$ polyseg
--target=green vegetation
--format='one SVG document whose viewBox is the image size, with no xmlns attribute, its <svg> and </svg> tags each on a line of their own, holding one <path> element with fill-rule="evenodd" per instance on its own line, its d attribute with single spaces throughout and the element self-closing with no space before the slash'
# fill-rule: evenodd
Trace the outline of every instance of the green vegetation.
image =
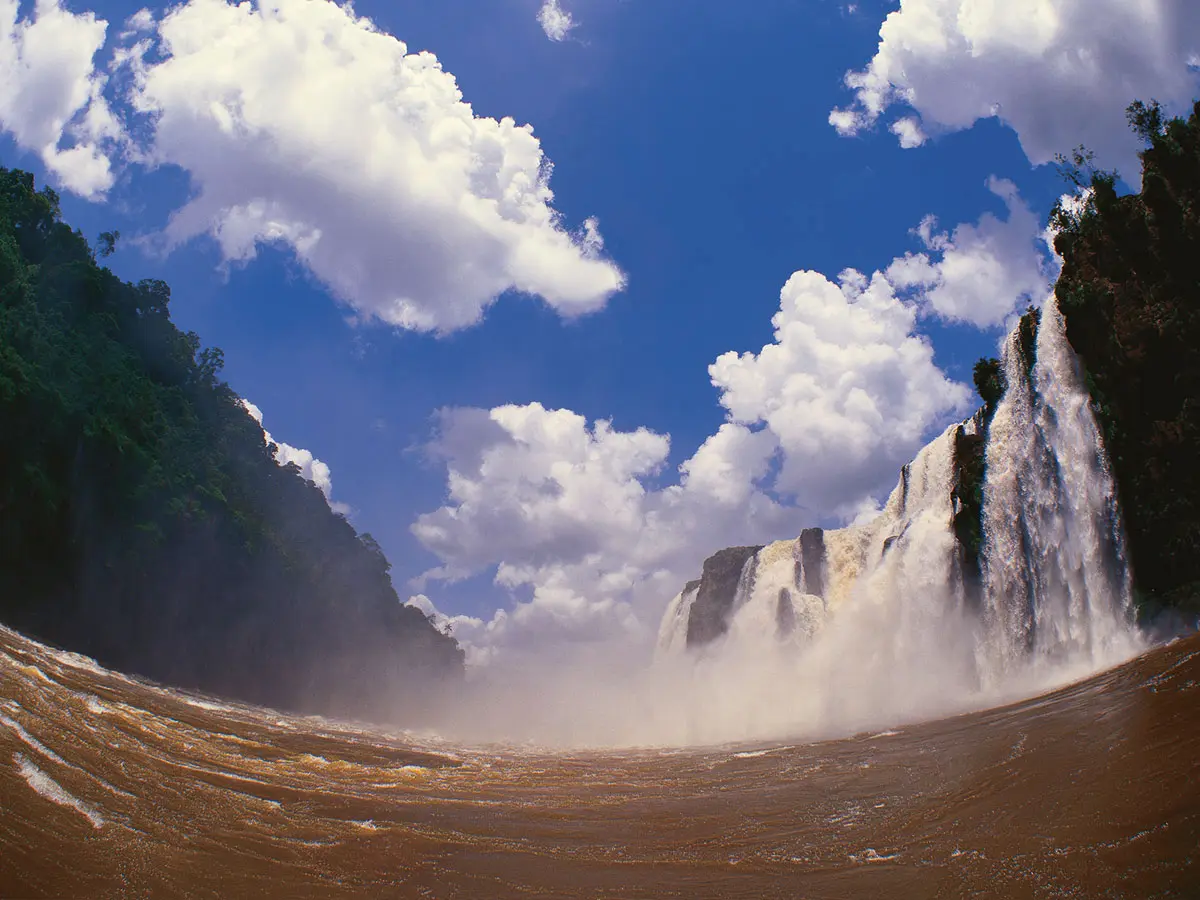
<svg viewBox="0 0 1200 900">
<path fill-rule="evenodd" d="M 1145 143 L 1141 193 L 1118 195 L 1118 174 L 1095 168 L 1093 155 L 1081 148 L 1059 162 L 1064 175 L 1077 190 L 1077 199 L 1057 204 L 1050 221 L 1057 232 L 1055 247 L 1065 262 L 1055 292 L 1067 324 L 1068 338 L 1079 356 L 1116 479 L 1142 614 L 1147 617 L 1167 609 L 1200 608 L 1200 398 L 1200 103 L 1188 118 L 1167 119 L 1158 103 L 1136 102 L 1128 108 L 1129 124 Z M 982 360 L 975 366 L 975 382 L 990 418 L 1004 385 L 996 360 Z M 1020 339 L 1024 357 L 1031 362 L 1037 322 L 1029 313 L 1022 319 Z"/>
<path fill-rule="evenodd" d="M 981 558 L 983 546 L 983 496 L 985 465 L 985 439 L 982 433 L 969 434 L 962 425 L 955 432 L 954 463 L 956 479 L 951 496 L 954 507 L 953 526 L 960 554 L 960 568 L 971 592 L 975 592 L 981 580 Z M 990 410 L 984 413 L 990 418 Z"/>
<path fill-rule="evenodd" d="M 984 402 L 985 417 L 989 422 L 1006 390 L 1006 381 L 1000 360 L 993 358 L 981 358 L 975 365 L 973 371 L 973 378 L 975 386 L 979 395 Z"/>
<path fill-rule="evenodd" d="M 1056 291 L 1067 325 L 1068 337 L 1084 363 L 1088 383 L 1119 488 L 1131 555 L 1143 602 L 1149 607 L 1197 593 L 1191 586 L 1200 583 L 1200 343 L 1200 103 L 1188 118 L 1167 119 L 1158 104 L 1135 103 L 1129 109 L 1130 124 L 1145 142 L 1141 194 L 1117 195 L 1115 174 L 1091 169 L 1088 156 L 1078 154 L 1069 175 L 1090 190 L 1084 203 L 1058 206 L 1052 219 L 1059 231 L 1055 244 L 1065 263 Z"/>
<path fill-rule="evenodd" d="M 0 599 L 3 621 L 46 640 L 95 656 L 106 665 L 180 685 L 292 709 L 362 715 L 388 715 L 418 708 L 437 679 L 461 675 L 463 655 L 453 640 L 437 631 L 419 611 L 401 605 L 390 582 L 388 564 L 377 544 L 330 510 L 321 492 L 292 466 L 278 466 L 260 428 L 221 378 L 222 354 L 171 324 L 168 286 L 158 280 L 124 284 L 98 262 L 84 238 L 61 221 L 57 195 L 47 189 L 36 192 L 31 174 L 0 168 Z M 110 254 L 120 234 L 102 234 L 98 255 Z"/>
</svg>

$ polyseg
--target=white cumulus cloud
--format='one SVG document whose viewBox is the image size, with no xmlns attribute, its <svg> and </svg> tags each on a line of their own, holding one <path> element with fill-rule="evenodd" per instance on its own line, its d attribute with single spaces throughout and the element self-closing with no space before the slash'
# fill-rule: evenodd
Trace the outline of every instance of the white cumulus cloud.
<svg viewBox="0 0 1200 900">
<path fill-rule="evenodd" d="M 276 448 L 274 455 L 280 465 L 294 464 L 299 468 L 301 476 L 306 480 L 312 482 L 322 493 L 333 511 L 346 515 L 351 511 L 347 505 L 332 500 L 332 484 L 331 471 L 328 465 L 319 459 L 309 450 L 295 447 L 275 440 L 264 427 L 264 439 L 267 444 L 274 444 Z M 263 426 L 263 415 L 261 409 L 249 401 L 242 399 L 242 405 L 259 425 Z"/>
<path fill-rule="evenodd" d="M 537 15 L 537 19 L 547 37 L 554 41 L 563 41 L 576 24 L 570 14 L 561 8 L 559 0 L 545 0 Z"/>
<path fill-rule="evenodd" d="M 152 122 L 151 161 L 183 167 L 191 176 L 195 196 L 169 220 L 167 239 L 175 244 L 206 232 L 216 238 L 227 261 L 250 260 L 264 243 L 287 247 L 339 298 L 363 316 L 408 329 L 445 332 L 473 324 L 500 293 L 513 290 L 539 296 L 566 317 L 598 309 L 625 281 L 618 267 L 600 256 L 599 233 L 594 219 L 572 234 L 551 205 L 550 165 L 530 127 L 475 115 L 453 78 L 430 52 L 410 53 L 405 44 L 343 6 L 324 0 L 276 0 L 270 3 L 232 5 L 222 0 L 191 0 L 169 11 L 158 25 L 158 56 L 137 54 L 133 105 Z"/>
<path fill-rule="evenodd" d="M 1025 202 L 1012 182 L 992 177 L 987 185 L 1008 207 L 1008 219 L 1002 220 L 986 212 L 976 224 L 960 224 L 950 233 L 937 231 L 937 220 L 928 216 L 915 230 L 927 251 L 898 258 L 885 270 L 889 282 L 898 289 L 917 289 L 927 312 L 944 319 L 984 327 L 1001 325 L 1025 303 L 1041 304 L 1057 274 L 1053 262 L 1047 258 L 1047 239 L 1041 222 Z"/>
<path fill-rule="evenodd" d="M 552 410 L 536 404 L 485 409 L 444 410 L 434 451 L 447 466 L 448 497 L 444 507 L 419 517 L 411 530 L 444 563 L 424 579 L 456 579 L 494 568 L 496 583 L 521 598 L 511 610 L 501 610 L 487 623 L 464 623 L 454 631 L 480 660 L 501 651 L 511 654 L 602 644 L 619 637 L 636 641 L 650 638 L 664 602 L 691 577 L 704 557 L 727 544 L 766 539 L 799 527 L 797 512 L 782 507 L 760 488 L 777 446 L 770 435 L 727 423 L 680 466 L 679 482 L 657 490 L 650 483 L 666 464 L 670 446 L 668 437 L 643 428 L 625 432 L 567 410 Z"/>
<path fill-rule="evenodd" d="M 108 149 L 122 137 L 122 130 L 101 93 L 107 80 L 94 66 L 94 57 L 104 44 L 108 24 L 91 13 L 74 14 L 63 8 L 58 0 L 37 0 L 31 18 L 19 18 L 18 0 L 0 0 L 0 127 L 9 132 L 22 148 L 38 153 L 44 165 L 63 187 L 86 198 L 99 198 L 114 182 Z"/>
<path fill-rule="evenodd" d="M 900 467 L 911 459 L 933 429 L 966 410 L 971 397 L 966 387 L 947 378 L 935 363 L 931 343 L 915 332 L 917 308 L 901 300 L 882 272 L 869 277 L 849 269 L 835 283 L 817 272 L 796 271 L 782 289 L 780 311 L 773 317 L 774 341 L 755 353 L 727 352 L 710 365 L 709 373 L 733 422 L 751 426 L 763 423 L 776 438 L 784 456 L 776 487 L 816 514 L 849 514 L 893 483 Z"/>
<path fill-rule="evenodd" d="M 926 133 L 965 130 L 980 120 L 996 116 L 1015 130 L 1031 163 L 1042 164 L 1082 143 L 1095 151 L 1102 166 L 1119 168 L 1126 177 L 1137 178 L 1136 141 L 1125 124 L 1124 108 L 1135 99 L 1157 98 L 1170 108 L 1181 111 L 1197 91 L 1196 73 L 1188 67 L 1200 48 L 1200 4 L 1186 0 L 901 0 L 899 9 L 889 13 L 881 28 L 878 50 L 864 70 L 847 73 L 846 83 L 854 92 L 853 104 L 833 112 L 829 121 L 843 134 L 854 134 L 873 125 L 894 103 L 913 109 L 920 116 L 902 118 L 890 127 L 905 148 L 920 145 Z"/>
<path fill-rule="evenodd" d="M 19 19 L 17 0 L 0 0 L 0 123 L 23 147 L 37 151 L 60 185 L 83 196 L 96 197 L 113 185 L 113 156 L 128 164 L 180 167 L 191 177 L 192 197 L 171 216 L 162 239 L 168 249 L 206 233 L 216 239 L 226 262 L 249 262 L 265 244 L 286 249 L 358 317 L 408 329 L 444 333 L 472 325 L 501 294 L 512 291 L 538 296 L 566 318 L 597 310 L 626 283 L 622 271 L 604 255 L 598 220 L 591 216 L 571 230 L 552 204 L 551 165 L 530 125 L 475 115 L 452 76 L 430 52 L 416 52 L 343 5 L 325 0 L 276 0 L 236 4 L 220 0 L 185 0 L 158 19 L 145 9 L 130 17 L 114 48 L 111 69 L 128 89 L 126 122 L 118 122 L 102 94 L 109 80 L 94 68 L 93 57 L 104 46 L 107 24 L 90 13 L 71 15 L 54 0 L 38 0 L 33 20 Z M 565 35 L 571 19 L 554 5 L 542 17 L 549 34 Z"/>
</svg>

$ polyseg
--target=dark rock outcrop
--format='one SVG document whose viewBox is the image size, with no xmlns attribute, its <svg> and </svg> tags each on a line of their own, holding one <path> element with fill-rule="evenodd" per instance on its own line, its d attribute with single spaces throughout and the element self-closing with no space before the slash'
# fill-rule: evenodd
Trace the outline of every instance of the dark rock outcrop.
<svg viewBox="0 0 1200 900">
<path fill-rule="evenodd" d="M 821 597 L 825 596 L 825 555 L 824 532 L 822 528 L 807 528 L 802 531 L 800 537 L 800 546 L 805 582 L 804 587 L 807 593 Z"/>
<path fill-rule="evenodd" d="M 957 576 L 961 581 L 968 604 L 977 607 L 982 597 L 983 508 L 986 440 L 985 431 L 991 412 L 985 407 L 976 414 L 970 431 L 964 424 L 955 431 L 954 461 L 955 479 L 951 496 L 953 507 L 953 528 L 957 545 Z"/>
<path fill-rule="evenodd" d="M 759 545 L 727 548 L 708 558 L 704 563 L 697 597 L 690 610 L 687 633 L 687 645 L 689 649 L 705 645 L 724 635 L 728 629 L 728 619 L 734 603 L 740 578 L 747 561 L 763 548 Z"/>
<path fill-rule="evenodd" d="M 796 629 L 796 619 L 790 592 L 787 588 L 781 588 L 778 596 L 776 612 L 776 620 L 777 632 L 780 637 L 787 637 Z"/>
<path fill-rule="evenodd" d="M 980 569 L 983 535 L 982 515 L 986 440 L 984 435 L 979 429 L 970 434 L 965 426 L 959 426 L 955 433 L 954 455 L 955 481 L 951 495 L 954 511 L 953 528 L 958 542 L 961 560 L 965 569 L 978 574 Z"/>
</svg>

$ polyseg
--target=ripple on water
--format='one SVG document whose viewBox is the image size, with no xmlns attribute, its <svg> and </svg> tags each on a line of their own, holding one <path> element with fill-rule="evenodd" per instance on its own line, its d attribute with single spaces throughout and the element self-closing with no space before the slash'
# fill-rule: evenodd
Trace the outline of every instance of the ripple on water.
<svg viewBox="0 0 1200 900">
<path fill-rule="evenodd" d="M 0 713 L 0 723 L 10 729 L 26 746 L 46 759 L 63 767 L 77 772 L 95 782 L 111 793 L 131 799 L 136 799 L 134 794 L 116 787 L 82 767 L 66 761 L 59 755 L 28 733 L 21 724 Z"/>
<path fill-rule="evenodd" d="M 61 765 L 68 765 L 62 758 L 27 732 L 22 725 L 5 715 L 0 714 L 0 723 L 15 733 L 17 737 L 31 749 L 48 759 Z"/>
<path fill-rule="evenodd" d="M 881 854 L 872 848 L 868 848 L 857 854 L 851 854 L 849 858 L 854 862 L 859 863 L 881 862 L 895 859 L 899 857 L 900 853 Z"/>
<path fill-rule="evenodd" d="M 65 790 L 23 754 L 15 752 L 13 759 L 23 777 L 32 789 L 41 796 L 59 805 L 74 809 L 89 820 L 96 829 L 104 827 L 105 820 L 96 809 Z"/>
</svg>

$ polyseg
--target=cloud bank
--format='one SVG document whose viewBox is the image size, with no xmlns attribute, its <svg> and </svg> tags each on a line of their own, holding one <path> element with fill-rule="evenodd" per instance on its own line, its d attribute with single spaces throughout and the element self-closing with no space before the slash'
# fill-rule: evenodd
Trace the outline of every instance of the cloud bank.
<svg viewBox="0 0 1200 900">
<path fill-rule="evenodd" d="M 624 274 L 603 254 L 603 240 L 594 217 L 570 231 L 552 204 L 551 166 L 530 126 L 476 115 L 452 76 L 430 52 L 415 52 L 345 6 L 323 0 L 290 0 L 236 5 L 220 0 L 193 0 L 174 7 L 158 22 L 141 12 L 131 20 L 113 59 L 133 112 L 119 124 L 100 93 L 108 80 L 93 65 L 108 25 L 90 13 L 72 15 L 52 0 L 39 0 L 33 20 L 9 25 L 0 41 L 0 122 L 26 148 L 36 149 L 64 188 L 95 197 L 113 184 L 113 157 L 130 164 L 179 167 L 189 174 L 193 197 L 170 217 L 164 236 L 167 249 L 207 233 L 215 239 L 226 262 L 246 262 L 267 244 L 285 248 L 360 318 L 412 330 L 445 333 L 472 325 L 501 294 L 511 291 L 538 296 L 565 318 L 596 311 L 625 284 Z M 17 21 L 15 0 L 0 0 L 0 20 Z M 62 149 L 63 135 L 74 137 L 74 146 Z"/>
<path fill-rule="evenodd" d="M 767 494 L 761 485 L 776 447 L 771 435 L 728 422 L 679 467 L 678 483 L 659 489 L 652 485 L 669 456 L 670 438 L 644 428 L 621 432 L 606 421 L 591 422 L 574 411 L 532 405 L 442 411 L 439 433 L 430 450 L 446 467 L 448 496 L 445 506 L 419 517 L 411 529 L 420 542 L 444 562 L 421 580 L 454 580 L 494 568 L 496 583 L 521 599 L 510 611 L 500 610 L 490 622 L 463 619 L 452 630 L 477 661 L 498 653 L 561 652 L 575 655 L 616 638 L 633 645 L 650 638 L 656 609 L 690 577 L 698 560 L 728 543 L 759 539 L 797 527 L 800 517 Z"/>
<path fill-rule="evenodd" d="M 63 188 L 88 198 L 99 198 L 115 182 L 108 154 L 122 131 L 101 93 L 108 80 L 94 68 L 93 58 L 104 45 L 107 23 L 90 13 L 76 15 L 64 10 L 58 0 L 37 0 L 33 18 L 19 18 L 18 0 L 0 0 L 0 123 L 23 149 L 36 153 Z"/>
<path fill-rule="evenodd" d="M 979 120 L 996 117 L 1015 130 L 1028 159 L 1037 166 L 1082 143 L 1095 151 L 1102 166 L 1119 168 L 1127 177 L 1137 178 L 1136 142 L 1125 124 L 1124 109 L 1132 100 L 1156 98 L 1175 111 L 1189 106 L 1198 84 L 1192 64 L 1200 50 L 1200 5 L 1190 0 L 1026 0 L 901 0 L 899 9 L 889 13 L 881 28 L 877 52 L 864 69 L 846 74 L 846 84 L 854 93 L 853 103 L 833 111 L 829 121 L 845 136 L 871 129 L 894 104 L 909 108 L 918 114 L 901 118 L 889 126 L 904 147 L 920 146 L 928 135 L 967 129 Z"/>
</svg>

